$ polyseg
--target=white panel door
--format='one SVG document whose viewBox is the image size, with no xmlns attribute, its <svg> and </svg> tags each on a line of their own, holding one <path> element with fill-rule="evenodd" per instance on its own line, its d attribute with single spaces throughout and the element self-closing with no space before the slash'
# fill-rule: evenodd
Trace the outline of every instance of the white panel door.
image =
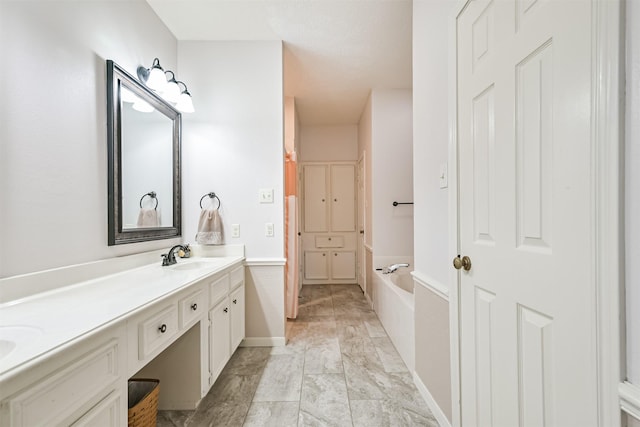
<svg viewBox="0 0 640 427">
<path fill-rule="evenodd" d="M 304 165 L 304 232 L 324 232 L 328 231 L 328 194 L 327 172 L 328 166 L 324 165 Z"/>
<path fill-rule="evenodd" d="M 355 231 L 355 214 L 356 198 L 355 187 L 356 183 L 355 178 L 355 165 L 331 165 L 331 230 L 334 232 L 351 232 Z"/>
<path fill-rule="evenodd" d="M 460 272 L 460 351 L 462 426 L 584 426 L 597 424 L 597 368 L 596 363 L 594 282 L 589 264 L 594 237 L 590 230 L 590 206 L 591 19 L 591 2 L 544 0 L 471 0 L 457 17 L 457 61 L 460 253 L 471 258 L 471 270 Z"/>
</svg>

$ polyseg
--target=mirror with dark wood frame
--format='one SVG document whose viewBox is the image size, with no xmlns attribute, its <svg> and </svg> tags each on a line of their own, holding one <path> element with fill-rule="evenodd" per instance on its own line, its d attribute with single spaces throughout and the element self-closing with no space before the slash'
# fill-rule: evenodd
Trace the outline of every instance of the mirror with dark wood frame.
<svg viewBox="0 0 640 427">
<path fill-rule="evenodd" d="M 181 182 L 180 175 L 181 153 L 181 114 L 175 108 L 128 73 L 121 67 L 111 60 L 107 60 L 107 113 L 108 135 L 108 245 L 113 245 L 179 237 L 181 233 Z"/>
</svg>

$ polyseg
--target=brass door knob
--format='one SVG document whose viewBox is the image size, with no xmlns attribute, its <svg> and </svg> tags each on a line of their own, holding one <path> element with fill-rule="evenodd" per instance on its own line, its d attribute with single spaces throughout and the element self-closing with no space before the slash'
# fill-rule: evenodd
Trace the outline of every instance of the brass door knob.
<svg viewBox="0 0 640 427">
<path fill-rule="evenodd" d="M 468 256 L 464 256 L 461 258 L 459 254 L 458 256 L 454 257 L 453 262 L 453 266 L 458 270 L 463 269 L 468 272 L 471 268 L 472 262 L 471 264 L 471 260 Z"/>
</svg>

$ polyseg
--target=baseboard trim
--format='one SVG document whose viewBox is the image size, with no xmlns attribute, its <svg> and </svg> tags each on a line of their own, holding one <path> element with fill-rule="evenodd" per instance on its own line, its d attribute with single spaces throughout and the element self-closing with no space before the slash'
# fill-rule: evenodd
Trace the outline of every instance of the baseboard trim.
<svg viewBox="0 0 640 427">
<path fill-rule="evenodd" d="M 422 381 L 414 370 L 413 376 L 414 382 L 418 390 L 429 408 L 441 427 L 452 427 L 450 422 Z"/>
<path fill-rule="evenodd" d="M 620 407 L 623 411 L 637 419 L 640 420 L 640 387 L 634 384 L 628 382 L 624 382 L 619 384 Z"/>
<path fill-rule="evenodd" d="M 286 342 L 286 337 L 247 337 L 241 342 L 240 347 L 278 347 L 285 346 Z"/>
</svg>

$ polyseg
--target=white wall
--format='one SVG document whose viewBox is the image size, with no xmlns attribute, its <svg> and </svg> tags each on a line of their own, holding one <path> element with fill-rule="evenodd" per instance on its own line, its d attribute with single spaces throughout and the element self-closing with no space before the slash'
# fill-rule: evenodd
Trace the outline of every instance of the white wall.
<svg viewBox="0 0 640 427">
<path fill-rule="evenodd" d="M 192 241 L 196 235 L 201 196 L 213 190 L 221 200 L 221 213 L 224 225 L 226 244 L 244 244 L 247 259 L 246 280 L 246 345 L 283 344 L 285 334 L 284 279 L 284 113 L 282 43 L 277 41 L 180 41 L 179 46 L 179 64 L 182 78 L 187 82 L 194 100 L 196 112 L 183 117 L 183 216 L 186 241 Z M 273 189 L 273 203 L 259 203 L 259 189 Z M 230 224 L 240 224 L 240 238 L 231 238 Z M 265 223 L 274 223 L 274 237 L 265 236 Z"/>
<path fill-rule="evenodd" d="M 300 133 L 300 161 L 358 161 L 358 128 L 356 125 L 312 126 L 303 126 Z"/>
<path fill-rule="evenodd" d="M 74 2 L 58 1 L 0 2 L 0 98 L 0 115 L 3 119 L 0 128 L 0 278 L 13 275 L 171 246 L 177 239 L 107 247 L 106 59 L 112 59 L 132 74 L 140 64 L 150 65 L 157 56 L 165 68 L 177 70 L 177 41 L 144 0 Z"/>
<path fill-rule="evenodd" d="M 637 267 L 637 261 L 640 257 L 640 224 L 638 220 L 640 216 L 640 69 L 640 4 L 636 1 L 627 1 L 626 5 L 627 21 L 627 42 L 626 49 L 627 53 L 626 114 L 626 192 L 625 196 L 626 210 L 625 214 L 626 218 L 626 291 L 627 357 L 627 379 L 640 387 L 640 272 Z"/>
<path fill-rule="evenodd" d="M 412 99 L 411 90 L 406 89 L 388 90 L 374 89 L 371 95 L 372 126 L 371 161 L 371 182 L 372 242 L 374 258 L 383 257 L 413 257 L 413 214 L 414 210 L 412 205 L 393 206 L 393 201 L 404 202 L 413 202 L 413 194 L 412 143 L 413 139 L 412 116 Z"/>
<path fill-rule="evenodd" d="M 225 41 L 180 41 L 179 46 L 179 63 L 182 78 L 186 81 L 194 100 L 196 113 L 183 116 L 183 216 L 186 241 L 192 241 L 197 231 L 200 197 L 209 192 L 215 192 L 221 200 L 226 243 L 246 245 L 246 258 L 284 258 L 283 222 L 284 212 L 284 102 L 282 80 L 282 44 L 278 41 L 233 42 Z M 259 203 L 259 189 L 274 189 L 274 203 Z M 240 238 L 231 238 L 230 224 L 240 224 Z M 265 223 L 274 223 L 274 237 L 265 237 Z"/>
<path fill-rule="evenodd" d="M 450 268 L 448 190 L 439 188 L 439 173 L 441 164 L 447 163 L 448 153 L 448 111 L 449 107 L 448 98 L 449 76 L 455 76 L 455 72 L 448 69 L 449 53 L 449 27 L 453 2 L 442 0 L 413 0 L 413 117 L 414 141 L 413 145 L 415 220 L 415 251 L 414 256 L 416 273 L 431 285 L 449 288 L 448 272 Z M 449 324 L 449 309 L 425 287 L 417 292 L 415 304 L 416 318 L 416 374 L 427 388 L 444 414 L 451 422 L 452 416 L 450 389 L 451 376 L 449 362 L 450 350 L 441 333 Z M 420 323 L 427 320 L 432 327 L 428 327 Z M 442 344 L 434 348 L 434 341 Z M 439 325 L 440 330 L 432 326 Z"/>
</svg>

